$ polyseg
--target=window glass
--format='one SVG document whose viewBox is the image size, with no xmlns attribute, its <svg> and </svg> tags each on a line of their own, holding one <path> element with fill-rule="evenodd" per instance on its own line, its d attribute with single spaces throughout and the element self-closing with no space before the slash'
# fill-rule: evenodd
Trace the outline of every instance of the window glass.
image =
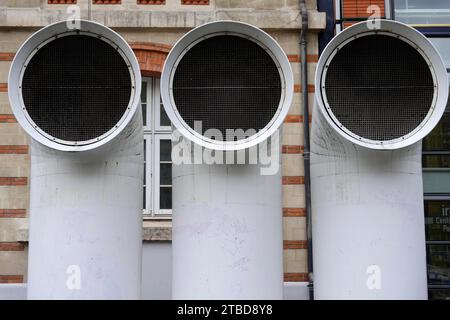
<svg viewBox="0 0 450 320">
<path fill-rule="evenodd" d="M 160 139 L 160 172 L 159 170 L 160 178 L 160 209 L 171 209 L 172 205 L 172 173 L 171 150 L 171 140 L 167 139 Z"/>
<path fill-rule="evenodd" d="M 142 82 L 141 101 L 142 109 L 143 125 L 146 126 L 147 124 L 147 119 L 146 121 L 147 113 L 147 82 Z"/>
<path fill-rule="evenodd" d="M 440 150 L 445 151 L 450 151 L 450 110 L 447 109 L 437 126 L 433 129 L 431 133 L 424 139 L 423 146 L 423 151 L 436 151 Z"/>
<path fill-rule="evenodd" d="M 450 289 L 430 289 L 428 295 L 429 299 L 434 300 L 450 300 Z"/>
<path fill-rule="evenodd" d="M 425 154 L 422 158 L 423 162 L 423 168 L 450 168 L 450 155 L 429 155 Z"/>
<path fill-rule="evenodd" d="M 167 140 L 161 140 L 160 143 L 160 160 L 163 161 L 171 161 L 171 140 Z"/>
<path fill-rule="evenodd" d="M 146 177 L 147 171 L 146 154 L 146 139 L 144 139 L 144 169 L 143 176 L 144 174 L 143 182 L 144 186 L 143 187 L 143 208 L 145 212 L 147 206 L 146 203 Z"/>
<path fill-rule="evenodd" d="M 160 196 L 160 208 L 163 209 L 171 209 L 172 207 L 172 188 L 170 187 L 161 187 Z"/>
<path fill-rule="evenodd" d="M 427 260 L 428 276 L 428 280 L 429 284 L 439 284 L 450 285 L 450 245 L 436 245 L 427 245 Z"/>
<path fill-rule="evenodd" d="M 426 237 L 427 241 L 450 241 L 450 200 L 443 200 L 439 201 L 435 200 L 429 200 L 425 202 L 425 221 Z"/>
<path fill-rule="evenodd" d="M 450 68 L 450 38 L 428 38 L 435 46 L 439 52 L 443 60 L 446 67 L 446 68 Z M 450 19 L 448 22 L 450 23 Z"/>
<path fill-rule="evenodd" d="M 410 24 L 448 24 L 450 20 L 450 1 L 446 0 L 393 0 L 395 20 Z"/>
<path fill-rule="evenodd" d="M 171 126 L 171 122 L 170 122 L 169 118 L 166 113 L 161 99 L 160 102 L 160 126 Z"/>
<path fill-rule="evenodd" d="M 172 173 L 171 150 L 171 124 L 164 110 L 159 91 L 159 79 L 143 79 L 142 88 L 141 101 L 143 109 L 144 123 L 144 214 L 151 216 L 171 214 L 172 202 Z"/>
<path fill-rule="evenodd" d="M 429 285 L 437 285 L 442 286 L 442 292 L 434 289 L 430 289 L 430 299 L 435 299 L 450 298 L 450 224 L 450 200 L 425 200 L 425 227 L 427 244 L 426 245 L 428 280 Z"/>
<path fill-rule="evenodd" d="M 424 153 L 423 158 L 423 168 L 450 168 L 450 103 L 448 103 L 447 109 L 438 125 L 433 130 L 423 141 L 423 149 Z M 450 38 L 428 38 L 435 46 L 441 55 L 447 68 L 450 69 Z"/>
</svg>

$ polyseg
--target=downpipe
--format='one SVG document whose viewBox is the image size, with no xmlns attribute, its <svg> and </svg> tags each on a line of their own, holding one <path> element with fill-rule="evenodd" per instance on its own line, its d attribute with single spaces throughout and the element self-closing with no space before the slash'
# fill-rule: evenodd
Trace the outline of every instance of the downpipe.
<svg viewBox="0 0 450 320">
<path fill-rule="evenodd" d="M 309 299 L 314 300 L 314 289 L 313 255 L 312 228 L 311 223 L 312 219 L 311 204 L 311 194 L 310 171 L 310 146 L 309 105 L 308 92 L 307 53 L 307 42 L 306 37 L 308 30 L 308 14 L 305 0 L 300 0 L 300 9 L 302 20 L 300 39 L 301 72 L 302 90 L 303 116 L 304 149 L 303 154 L 304 163 L 305 191 L 305 203 L 307 215 L 306 219 L 307 237 L 307 258 Z"/>
</svg>

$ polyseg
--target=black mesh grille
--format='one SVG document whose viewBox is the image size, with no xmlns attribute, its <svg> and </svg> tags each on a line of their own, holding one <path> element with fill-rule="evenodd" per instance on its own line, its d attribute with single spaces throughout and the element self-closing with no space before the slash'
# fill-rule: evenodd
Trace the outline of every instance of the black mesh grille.
<svg viewBox="0 0 450 320">
<path fill-rule="evenodd" d="M 411 132 L 423 121 L 430 109 L 434 93 L 434 85 L 431 72 L 424 58 L 410 45 L 399 39 L 384 35 L 372 35 L 362 37 L 352 41 L 339 50 L 332 60 L 328 68 L 325 81 L 325 92 L 331 110 L 342 125 L 358 136 L 368 139 L 380 141 L 386 141 L 401 137 Z"/>
<path fill-rule="evenodd" d="M 247 39 L 236 36 L 225 35 L 209 38 L 199 43 L 187 52 L 180 62 L 175 73 L 173 83 L 173 90 L 174 100 L 179 113 L 183 119 L 190 127 L 194 129 L 194 121 L 201 121 L 203 130 L 214 128 L 220 130 L 226 141 L 241 140 L 243 136 L 235 138 L 231 135 L 226 135 L 226 129 L 253 129 L 257 131 L 265 127 L 274 116 L 279 104 L 281 96 L 281 80 L 277 67 L 269 54 L 257 44 Z"/>
<path fill-rule="evenodd" d="M 112 46 L 101 40 L 93 37 L 82 35 L 74 35 L 60 38 L 49 43 L 40 49 L 32 58 L 25 71 L 22 84 L 22 95 L 27 112 L 38 127 L 51 136 L 68 141 L 86 141 L 102 135 L 114 127 L 126 111 L 131 96 L 131 80 L 128 68 L 123 58 Z"/>
</svg>

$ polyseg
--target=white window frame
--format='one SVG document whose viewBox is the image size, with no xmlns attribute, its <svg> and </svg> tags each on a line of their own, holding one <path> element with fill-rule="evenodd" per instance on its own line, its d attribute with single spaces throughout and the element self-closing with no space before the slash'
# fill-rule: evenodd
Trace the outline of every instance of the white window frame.
<svg viewBox="0 0 450 320">
<path fill-rule="evenodd" d="M 144 219 L 171 219 L 172 209 L 160 209 L 160 148 L 160 140 L 171 140 L 172 129 L 171 126 L 160 126 L 161 112 L 160 92 L 159 88 L 160 80 L 157 78 L 143 78 L 142 81 L 147 83 L 146 117 L 146 126 L 144 126 L 144 139 L 146 143 L 146 169 L 145 173 L 146 177 L 146 183 L 145 188 L 146 192 L 145 199 L 145 208 L 143 212 Z"/>
</svg>

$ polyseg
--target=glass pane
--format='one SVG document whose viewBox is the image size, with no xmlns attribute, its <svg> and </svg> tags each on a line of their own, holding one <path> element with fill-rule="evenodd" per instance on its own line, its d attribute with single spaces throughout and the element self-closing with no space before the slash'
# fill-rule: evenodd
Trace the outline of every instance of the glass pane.
<svg viewBox="0 0 450 320">
<path fill-rule="evenodd" d="M 429 241 L 450 241 L 450 200 L 426 200 L 425 203 L 425 218 L 426 240 Z"/>
<path fill-rule="evenodd" d="M 147 106 L 144 102 L 142 105 L 142 112 L 143 126 L 146 126 L 147 124 Z"/>
<path fill-rule="evenodd" d="M 143 148 L 144 146 L 144 163 L 146 160 L 146 153 L 147 141 L 145 138 L 143 142 L 144 144 Z"/>
<path fill-rule="evenodd" d="M 162 104 L 160 104 L 160 126 L 171 126 L 171 123 L 168 116 L 167 115 L 164 108 Z"/>
<path fill-rule="evenodd" d="M 444 151 L 450 150 L 450 111 L 446 111 L 438 124 L 432 131 L 423 141 L 423 150 L 430 151 L 441 151 L 446 150 Z"/>
<path fill-rule="evenodd" d="M 429 289 L 428 294 L 429 299 L 432 300 L 450 300 L 450 289 Z"/>
<path fill-rule="evenodd" d="M 450 1 L 446 0 L 394 0 L 394 12 L 395 20 L 401 21 L 410 24 L 447 24 L 450 19 Z"/>
<path fill-rule="evenodd" d="M 172 209 L 172 188 L 170 187 L 161 187 L 160 190 L 160 209 Z"/>
<path fill-rule="evenodd" d="M 144 174 L 143 180 L 143 184 L 146 185 L 146 141 L 144 138 L 144 170 L 143 174 Z"/>
<path fill-rule="evenodd" d="M 143 81 L 142 83 L 141 90 L 141 101 L 142 103 L 146 103 L 147 101 L 147 82 Z"/>
<path fill-rule="evenodd" d="M 447 68 L 450 68 L 450 38 L 429 38 L 429 39 L 436 47 L 440 54 L 443 59 L 444 63 Z"/>
<path fill-rule="evenodd" d="M 429 284 L 450 284 L 450 245 L 427 245 L 427 257 L 428 279 Z"/>
<path fill-rule="evenodd" d="M 167 140 L 160 140 L 160 161 L 171 161 L 171 140 Z"/>
<path fill-rule="evenodd" d="M 171 185 L 172 183 L 172 164 L 170 163 L 161 163 L 160 166 L 160 185 Z"/>
<path fill-rule="evenodd" d="M 426 168 L 450 168 L 450 155 L 423 155 L 422 161 L 423 163 L 423 167 Z"/>
<path fill-rule="evenodd" d="M 146 209 L 146 187 L 144 187 L 143 190 L 143 209 Z"/>
</svg>

